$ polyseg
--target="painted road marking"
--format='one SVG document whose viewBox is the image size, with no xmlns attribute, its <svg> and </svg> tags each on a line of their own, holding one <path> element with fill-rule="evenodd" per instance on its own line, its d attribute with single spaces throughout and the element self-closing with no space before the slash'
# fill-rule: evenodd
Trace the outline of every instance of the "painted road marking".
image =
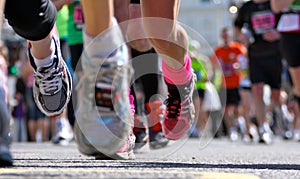
<svg viewBox="0 0 300 179">
<path fill-rule="evenodd" d="M 143 174 L 141 173 L 161 174 L 163 171 L 163 174 L 183 174 L 194 175 L 193 178 L 204 179 L 238 179 L 259 179 L 259 177 L 252 175 L 248 174 L 232 173 L 225 173 L 221 172 L 221 173 L 214 172 L 186 171 L 181 171 L 169 169 L 165 169 L 162 171 L 158 169 L 150 169 L 148 168 L 138 169 L 125 168 L 123 169 L 112 169 L 90 168 L 6 168 L 0 169 L 0 176 L 3 175 L 12 175 L 26 173 L 30 173 L 32 174 L 37 173 L 39 177 L 43 172 L 51 173 L 50 172 L 60 173 L 63 174 L 70 173 L 74 174 L 79 173 L 83 174 L 84 173 L 91 173 L 89 172 L 96 173 L 125 173 L 129 174 L 134 173 L 138 173 Z"/>
</svg>

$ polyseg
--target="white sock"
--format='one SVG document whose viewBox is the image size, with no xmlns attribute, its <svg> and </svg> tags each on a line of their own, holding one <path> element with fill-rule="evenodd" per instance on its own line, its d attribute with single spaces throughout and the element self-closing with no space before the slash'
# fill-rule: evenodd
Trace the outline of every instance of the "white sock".
<svg viewBox="0 0 300 179">
<path fill-rule="evenodd" d="M 48 66 L 52 64 L 55 52 L 55 50 L 53 50 L 50 56 L 47 57 L 43 59 L 38 59 L 33 56 L 34 61 L 36 66 L 39 67 L 44 66 Z M 51 48 L 54 49 L 55 49 L 55 45 L 53 39 L 51 42 Z"/>
<path fill-rule="evenodd" d="M 122 32 L 115 18 L 113 18 L 113 26 L 106 31 L 96 37 L 93 37 L 89 36 L 84 30 L 83 36 L 84 46 L 88 48 L 85 49 L 86 54 L 90 57 L 106 57 L 119 47 L 124 43 L 124 40 Z"/>
</svg>

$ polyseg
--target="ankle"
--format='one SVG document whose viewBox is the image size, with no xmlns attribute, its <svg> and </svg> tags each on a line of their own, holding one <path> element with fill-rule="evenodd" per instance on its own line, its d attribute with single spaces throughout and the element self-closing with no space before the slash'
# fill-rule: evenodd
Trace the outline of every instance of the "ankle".
<svg viewBox="0 0 300 179">
<path fill-rule="evenodd" d="M 172 68 L 167 64 L 163 61 L 162 66 L 163 71 L 164 75 L 165 81 L 170 84 L 182 85 L 188 83 L 192 77 L 192 74 L 191 61 L 188 55 L 186 58 L 186 60 L 184 66 L 181 68 L 176 70 Z"/>
</svg>

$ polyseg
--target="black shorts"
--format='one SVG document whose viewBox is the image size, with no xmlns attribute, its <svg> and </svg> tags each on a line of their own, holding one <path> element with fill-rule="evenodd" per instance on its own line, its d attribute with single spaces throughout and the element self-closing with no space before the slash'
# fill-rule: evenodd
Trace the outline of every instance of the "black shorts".
<svg viewBox="0 0 300 179">
<path fill-rule="evenodd" d="M 78 63 L 80 58 L 83 51 L 83 44 L 77 44 L 75 45 L 70 45 L 69 47 L 71 55 L 71 65 L 73 70 L 82 71 L 82 68 L 81 63 Z"/>
<path fill-rule="evenodd" d="M 140 4 L 140 0 L 130 0 L 130 3 L 133 4 Z"/>
<path fill-rule="evenodd" d="M 250 79 L 252 84 L 259 83 L 263 83 L 267 84 L 273 89 L 280 89 L 281 87 L 282 66 L 282 60 L 280 55 L 268 57 L 269 58 L 263 57 L 264 58 L 258 57 L 254 57 L 249 54 L 249 71 Z"/>
<path fill-rule="evenodd" d="M 44 39 L 49 34 L 53 27 L 55 23 L 57 10 L 53 4 L 50 0 L 6 0 L 5 8 L 4 12 L 9 24 L 10 24 L 17 34 L 24 38 L 32 41 Z"/>
<path fill-rule="evenodd" d="M 240 90 L 244 90 L 251 91 L 251 87 L 247 86 L 240 86 Z"/>
<path fill-rule="evenodd" d="M 235 88 L 229 89 L 221 88 L 221 93 L 225 94 L 226 95 L 225 100 L 226 101 L 222 100 L 221 100 L 223 104 L 222 103 L 223 107 L 225 105 L 238 105 L 240 104 L 240 100 L 241 100 L 239 92 L 239 88 Z M 225 92 L 226 90 L 226 94 Z"/>
<path fill-rule="evenodd" d="M 281 37 L 281 39 L 280 46 L 283 57 L 285 58 L 287 62 L 290 67 L 296 67 L 300 66 L 300 33 L 283 33 Z"/>
</svg>

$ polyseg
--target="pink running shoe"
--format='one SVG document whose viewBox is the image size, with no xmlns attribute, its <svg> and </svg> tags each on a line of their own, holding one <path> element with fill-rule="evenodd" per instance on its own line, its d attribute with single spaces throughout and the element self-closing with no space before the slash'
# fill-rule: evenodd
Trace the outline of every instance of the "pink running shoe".
<svg viewBox="0 0 300 179">
<path fill-rule="evenodd" d="M 165 103 L 167 107 L 165 116 L 163 122 L 163 128 L 165 136 L 169 139 L 173 140 L 177 140 L 184 136 L 187 132 L 189 129 L 191 125 L 191 121 L 194 120 L 195 115 L 195 111 L 192 99 L 192 95 L 194 88 L 194 75 L 189 82 L 183 85 L 178 85 L 170 84 L 166 82 L 168 89 L 168 93 L 169 91 L 168 97 L 165 102 Z"/>
</svg>

